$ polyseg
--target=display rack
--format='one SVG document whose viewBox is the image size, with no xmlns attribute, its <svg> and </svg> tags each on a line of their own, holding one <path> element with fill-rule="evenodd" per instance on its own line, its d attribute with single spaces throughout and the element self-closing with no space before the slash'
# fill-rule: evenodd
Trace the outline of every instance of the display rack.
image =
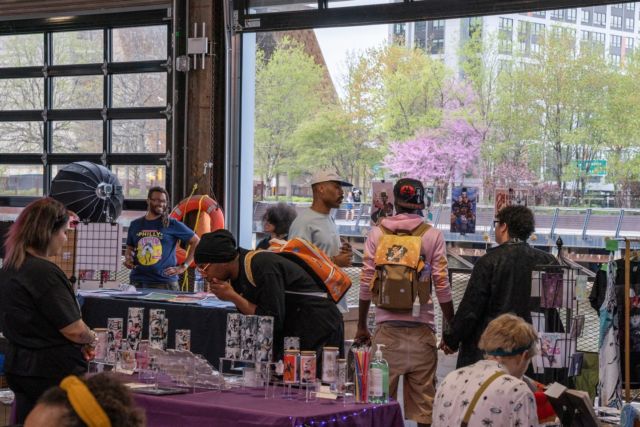
<svg viewBox="0 0 640 427">
<path fill-rule="evenodd" d="M 533 364 L 535 373 L 542 374 L 545 382 L 555 381 L 567 385 L 569 378 L 579 375 L 581 371 L 583 355 L 577 351 L 577 339 L 581 337 L 584 327 L 584 315 L 580 315 L 576 288 L 577 284 L 584 286 L 586 282 L 579 273 L 579 269 L 573 267 L 565 261 L 562 251 L 562 240 L 558 239 L 556 243 L 558 248 L 558 264 L 539 265 L 535 266 L 532 272 L 532 285 L 531 290 L 532 306 L 539 308 L 532 315 L 533 324 L 538 332 L 538 354 L 534 357 Z"/>
<path fill-rule="evenodd" d="M 123 230 L 121 224 L 113 223 L 94 223 L 80 222 L 76 229 L 75 275 L 78 280 L 78 289 L 117 288 L 119 285 L 116 276 L 121 263 L 122 243 Z"/>
</svg>

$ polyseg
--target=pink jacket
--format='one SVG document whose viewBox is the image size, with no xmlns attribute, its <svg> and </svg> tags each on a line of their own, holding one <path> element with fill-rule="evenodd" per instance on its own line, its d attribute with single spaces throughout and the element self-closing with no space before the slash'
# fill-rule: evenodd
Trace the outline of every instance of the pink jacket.
<svg viewBox="0 0 640 427">
<path fill-rule="evenodd" d="M 445 241 L 441 232 L 434 228 L 430 228 L 422 237 L 422 252 L 427 266 L 423 271 L 423 275 L 429 274 L 429 266 L 432 274 L 432 287 L 440 304 L 452 301 L 452 295 L 449 283 Z M 383 233 L 378 227 L 373 227 L 370 231 L 365 242 L 364 263 L 360 278 L 360 299 L 370 301 L 372 297 L 369 285 L 373 278 L 375 270 L 374 258 L 378 242 Z M 430 298 L 429 302 L 421 305 L 419 317 L 413 317 L 411 312 L 403 313 L 392 312 L 376 307 L 376 324 L 388 321 L 404 321 L 426 323 L 435 331 L 433 300 Z M 412 230 L 423 221 L 423 217 L 415 214 L 400 214 L 383 219 L 381 224 L 388 229 L 394 231 L 399 229 Z"/>
</svg>

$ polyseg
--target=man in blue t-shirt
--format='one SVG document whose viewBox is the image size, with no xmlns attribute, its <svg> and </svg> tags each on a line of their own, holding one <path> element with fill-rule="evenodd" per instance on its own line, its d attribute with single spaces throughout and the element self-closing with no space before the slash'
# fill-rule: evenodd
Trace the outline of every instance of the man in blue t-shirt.
<svg viewBox="0 0 640 427">
<path fill-rule="evenodd" d="M 184 273 L 192 261 L 194 252 L 199 240 L 198 236 L 182 222 L 168 217 L 168 193 L 163 187 L 153 187 L 149 190 L 147 199 L 148 209 L 146 215 L 131 222 L 128 230 L 127 243 L 124 266 L 131 269 L 130 278 L 130 283 L 136 287 L 178 290 L 178 275 Z M 189 242 L 185 262 L 180 265 L 176 265 L 176 246 L 178 241 Z"/>
</svg>

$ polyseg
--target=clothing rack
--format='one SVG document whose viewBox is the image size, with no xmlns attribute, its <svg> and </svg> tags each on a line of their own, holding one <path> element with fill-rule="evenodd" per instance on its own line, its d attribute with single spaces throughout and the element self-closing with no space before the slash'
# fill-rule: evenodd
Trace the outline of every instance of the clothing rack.
<svg viewBox="0 0 640 427">
<path fill-rule="evenodd" d="M 627 403 L 631 402 L 630 377 L 630 312 L 631 265 L 631 242 L 640 243 L 640 238 L 625 238 L 621 239 L 625 242 L 625 253 L 624 257 L 625 265 L 624 292 L 624 300 L 625 304 L 624 309 L 625 341 L 624 351 L 625 350 L 624 358 L 625 370 L 624 380 L 625 384 L 625 400 Z"/>
</svg>

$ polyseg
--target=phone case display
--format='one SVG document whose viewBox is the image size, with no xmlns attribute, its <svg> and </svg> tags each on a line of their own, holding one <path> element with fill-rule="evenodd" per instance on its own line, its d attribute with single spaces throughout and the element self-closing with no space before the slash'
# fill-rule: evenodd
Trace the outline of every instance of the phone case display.
<svg viewBox="0 0 640 427">
<path fill-rule="evenodd" d="M 317 370 L 316 351 L 302 351 L 300 357 L 300 384 L 306 384 L 315 382 L 317 374 Z"/>
<path fill-rule="evenodd" d="M 283 380 L 285 384 L 293 384 L 297 383 L 299 379 L 298 372 L 299 350 L 285 350 L 284 358 L 283 359 L 284 365 L 283 376 Z"/>
<path fill-rule="evenodd" d="M 225 348 L 225 357 L 231 359 L 241 359 L 240 344 L 240 339 L 241 335 L 240 331 L 241 327 L 241 319 L 243 316 L 239 313 L 229 313 L 227 316 L 226 341 Z"/>
<path fill-rule="evenodd" d="M 273 338 L 274 318 L 269 316 L 258 316 L 258 329 L 256 337 L 256 361 L 264 362 L 268 362 L 272 361 Z"/>
<path fill-rule="evenodd" d="M 149 337 L 150 347 L 159 349 L 166 350 L 167 346 L 168 330 L 168 320 L 165 315 L 165 310 L 161 309 L 150 309 L 149 314 Z"/>
<path fill-rule="evenodd" d="M 322 382 L 330 384 L 335 383 L 337 380 L 338 371 L 337 361 L 339 353 L 339 349 L 336 347 L 324 347 L 322 355 Z"/>
<path fill-rule="evenodd" d="M 142 337 L 142 333 L 144 314 L 144 308 L 140 307 L 130 307 L 128 310 L 127 333 L 127 340 L 128 348 L 132 350 L 138 350 L 139 344 Z"/>
<path fill-rule="evenodd" d="M 106 361 L 110 363 L 115 363 L 117 358 L 117 353 L 121 348 L 122 339 L 123 333 L 123 318 L 107 318 L 107 342 Z"/>
<path fill-rule="evenodd" d="M 241 345 L 241 360 L 255 360 L 255 355 L 256 341 L 258 326 L 258 316 L 252 315 L 246 315 L 241 317 L 241 337 L 240 341 Z"/>
<path fill-rule="evenodd" d="M 300 350 L 300 338 L 298 337 L 284 337 L 284 350 Z"/>
</svg>

